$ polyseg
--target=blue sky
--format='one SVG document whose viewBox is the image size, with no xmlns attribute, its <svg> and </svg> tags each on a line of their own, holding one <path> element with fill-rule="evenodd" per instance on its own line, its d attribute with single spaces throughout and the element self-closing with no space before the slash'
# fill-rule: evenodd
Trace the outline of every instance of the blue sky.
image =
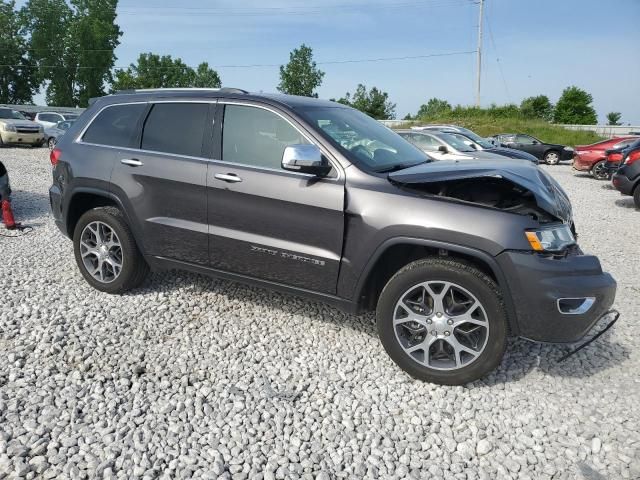
<svg viewBox="0 0 640 480">
<path fill-rule="evenodd" d="M 227 65 L 276 64 L 287 63 L 289 51 L 304 42 L 313 48 L 317 62 L 439 54 L 476 50 L 477 41 L 478 5 L 471 0 L 281 0 L 273 2 L 253 0 L 182 0 L 178 2 L 166 0 L 120 0 L 118 21 L 124 33 L 117 51 L 117 66 L 126 66 L 142 52 L 170 54 L 193 66 L 205 60 L 217 69 L 225 86 L 234 86 L 255 91 L 275 91 L 279 79 L 278 67 L 232 68 Z M 608 111 L 621 111 L 624 123 L 640 124 L 640 64 L 637 59 L 640 42 L 640 0 L 485 0 L 484 49 L 481 104 L 518 102 L 527 96 L 546 93 L 555 103 L 564 87 L 574 84 L 591 93 L 601 122 Z M 473 104 L 475 99 L 476 54 L 462 54 L 453 56 L 365 63 L 321 64 L 326 74 L 319 93 L 322 98 L 338 97 L 362 83 L 386 90 L 397 105 L 397 117 L 414 112 L 430 97 L 444 98 L 453 104 Z"/>
</svg>

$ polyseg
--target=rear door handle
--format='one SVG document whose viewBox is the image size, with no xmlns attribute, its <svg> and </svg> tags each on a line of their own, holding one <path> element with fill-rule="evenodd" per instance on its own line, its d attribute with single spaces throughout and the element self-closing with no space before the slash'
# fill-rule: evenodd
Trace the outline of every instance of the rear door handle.
<svg viewBox="0 0 640 480">
<path fill-rule="evenodd" d="M 235 174 L 217 174 L 213 177 L 216 179 L 231 183 L 243 182 L 241 178 Z"/>
<path fill-rule="evenodd" d="M 143 162 L 140 161 L 136 159 L 122 159 L 121 162 L 122 164 L 130 166 L 135 167 L 143 166 Z"/>
</svg>

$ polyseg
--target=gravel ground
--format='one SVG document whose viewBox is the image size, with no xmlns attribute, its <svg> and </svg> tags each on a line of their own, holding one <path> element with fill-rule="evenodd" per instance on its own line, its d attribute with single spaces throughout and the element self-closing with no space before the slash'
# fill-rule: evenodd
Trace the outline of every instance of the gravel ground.
<svg viewBox="0 0 640 480">
<path fill-rule="evenodd" d="M 638 238 L 640 211 L 606 184 L 572 172 L 568 165 L 548 168 L 572 196 L 582 249 L 597 253 L 619 282 L 618 305 L 622 320 L 598 341 L 560 365 L 555 362 L 566 347 L 533 344 L 522 340 L 513 340 L 498 371 L 468 387 L 443 387 L 414 381 L 400 371 L 386 355 L 376 337 L 372 315 L 349 316 L 327 306 L 229 282 L 183 273 L 154 273 L 136 293 L 117 297 L 95 292 L 83 280 L 74 263 L 71 243 L 58 232 L 48 213 L 49 167 L 46 150 L 2 149 L 0 158 L 10 170 L 17 219 L 35 226 L 32 235 L 19 239 L 0 238 L 0 478 L 317 478 L 516 478 L 565 479 L 640 478 L 639 335 L 633 333 L 640 311 Z"/>
</svg>

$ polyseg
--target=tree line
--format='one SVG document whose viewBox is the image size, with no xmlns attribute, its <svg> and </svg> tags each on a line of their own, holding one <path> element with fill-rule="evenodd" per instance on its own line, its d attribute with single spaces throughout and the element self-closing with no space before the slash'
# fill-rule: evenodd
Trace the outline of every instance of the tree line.
<svg viewBox="0 0 640 480">
<path fill-rule="evenodd" d="M 0 103 L 15 104 L 32 103 L 34 96 L 44 89 L 47 104 L 53 106 L 87 106 L 89 99 L 114 91 L 139 88 L 170 88 L 187 87 L 216 88 L 222 85 L 220 75 L 205 62 L 199 64 L 195 69 L 187 65 L 179 58 L 151 53 L 141 53 L 136 62 L 123 69 L 114 69 L 116 59 L 115 50 L 123 33 L 115 22 L 118 0 L 30 0 L 18 10 L 14 0 L 0 2 Z M 570 86 L 564 90 L 557 104 L 553 105 L 545 94 L 524 99 L 520 105 L 492 106 L 484 110 L 493 114 L 517 116 L 569 124 L 596 124 L 597 119 L 592 96 L 578 87 Z M 316 65 L 311 47 L 304 44 L 290 52 L 289 63 L 280 67 L 280 82 L 277 88 L 281 93 L 316 97 L 325 75 Z M 353 93 L 348 92 L 335 101 L 356 108 L 377 119 L 394 119 L 396 105 L 390 101 L 388 93 L 374 86 L 369 89 L 363 84 L 358 84 Z M 419 107 L 416 115 L 407 115 L 405 119 L 430 120 L 466 109 L 471 112 L 478 109 L 474 107 L 451 106 L 446 100 L 433 98 Z M 610 125 L 620 124 L 620 112 L 611 112 L 607 116 Z"/>
</svg>

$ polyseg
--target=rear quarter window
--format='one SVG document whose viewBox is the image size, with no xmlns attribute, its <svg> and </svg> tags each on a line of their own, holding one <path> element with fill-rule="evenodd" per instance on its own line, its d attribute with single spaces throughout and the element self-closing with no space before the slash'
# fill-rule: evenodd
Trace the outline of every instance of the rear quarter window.
<svg viewBox="0 0 640 480">
<path fill-rule="evenodd" d="M 133 142 L 136 137 L 136 130 L 140 118 L 146 109 L 146 104 L 127 104 L 110 106 L 101 111 L 91 124 L 81 139 L 87 143 L 91 143 L 100 145 L 120 147 L 134 147 Z"/>
</svg>

